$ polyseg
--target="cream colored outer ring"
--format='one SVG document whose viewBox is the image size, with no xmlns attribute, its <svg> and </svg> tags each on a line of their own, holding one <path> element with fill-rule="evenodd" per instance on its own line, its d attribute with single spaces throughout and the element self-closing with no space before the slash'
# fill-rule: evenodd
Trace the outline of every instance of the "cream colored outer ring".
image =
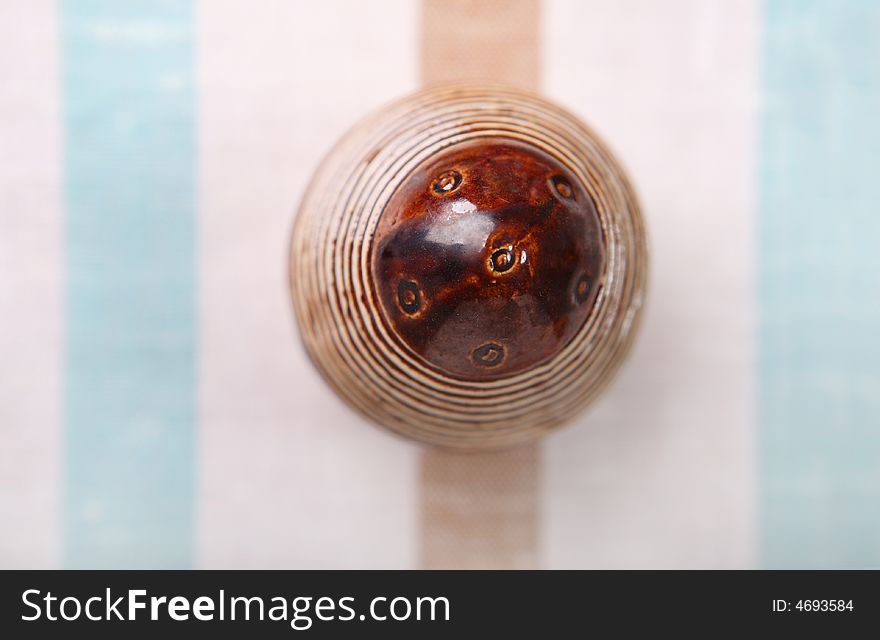
<svg viewBox="0 0 880 640">
<path fill-rule="evenodd" d="M 311 181 L 294 225 L 290 250 L 290 281 L 294 308 L 307 352 L 326 380 L 346 402 L 373 421 L 407 437 L 448 448 L 477 449 L 506 447 L 536 438 L 582 411 L 610 379 L 630 346 L 643 302 L 647 265 L 645 234 L 637 200 L 622 170 L 599 138 L 574 116 L 537 96 L 503 87 L 462 85 L 429 89 L 400 100 L 356 125 L 328 154 Z M 448 147 L 483 137 L 508 138 L 531 144 L 556 158 L 580 179 L 595 201 L 606 242 L 605 272 L 595 307 L 579 332 L 556 356 L 533 369 L 493 381 L 470 381 L 448 376 L 428 365 L 396 335 L 384 316 L 370 277 L 374 233 L 383 208 L 399 184 L 424 160 Z"/>
</svg>

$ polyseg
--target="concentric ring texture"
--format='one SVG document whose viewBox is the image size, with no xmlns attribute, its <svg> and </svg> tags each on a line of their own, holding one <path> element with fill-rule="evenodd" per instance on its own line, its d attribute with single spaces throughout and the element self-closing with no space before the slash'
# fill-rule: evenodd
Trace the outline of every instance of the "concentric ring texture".
<svg viewBox="0 0 880 640">
<path fill-rule="evenodd" d="M 500 448 L 531 440 L 580 412 L 608 382 L 631 343 L 643 302 L 647 265 L 645 234 L 636 198 L 624 174 L 609 151 L 585 125 L 564 110 L 536 96 L 503 87 L 463 85 L 428 89 L 396 102 L 358 124 L 331 151 L 316 172 L 300 207 L 293 231 L 290 250 L 290 284 L 295 312 L 306 350 L 327 381 L 347 403 L 373 421 L 420 442 L 456 449 Z M 381 214 L 395 189 L 426 159 L 451 147 L 485 138 L 506 139 L 533 146 L 553 157 L 576 176 L 595 203 L 604 237 L 606 262 L 597 300 L 582 327 L 557 355 L 528 371 L 491 381 L 461 380 L 436 369 L 411 350 L 392 328 L 382 309 L 371 273 L 374 234 Z"/>
</svg>

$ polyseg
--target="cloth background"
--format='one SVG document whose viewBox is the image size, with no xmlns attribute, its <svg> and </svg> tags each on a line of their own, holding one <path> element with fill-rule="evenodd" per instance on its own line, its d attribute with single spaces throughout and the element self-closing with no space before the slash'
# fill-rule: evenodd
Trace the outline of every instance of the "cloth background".
<svg viewBox="0 0 880 640">
<path fill-rule="evenodd" d="M 866 0 L 510 1 L 207 1 L 5 0 L 0 9 L 0 567 L 412 568 L 428 566 L 633 567 L 880 567 L 880 256 L 880 218 L 873 187 L 880 158 L 880 5 Z M 446 460 L 363 422 L 324 386 L 299 345 L 287 292 L 286 250 L 295 207 L 317 162 L 339 136 L 367 112 L 430 81 L 485 76 L 536 90 L 578 114 L 602 135 L 628 170 L 641 199 L 650 237 L 649 299 L 636 347 L 605 395 L 571 425 L 496 465 L 488 459 Z"/>
</svg>

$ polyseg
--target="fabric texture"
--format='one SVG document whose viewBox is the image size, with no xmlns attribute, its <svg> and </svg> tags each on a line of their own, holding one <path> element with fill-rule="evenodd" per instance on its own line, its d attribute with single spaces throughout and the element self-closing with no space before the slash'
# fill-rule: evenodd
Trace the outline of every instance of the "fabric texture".
<svg viewBox="0 0 880 640">
<path fill-rule="evenodd" d="M 874 177 L 880 157 L 878 127 L 880 5 L 869 0 L 670 0 L 550 0 L 202 1 L 8 0 L 0 4 L 0 435 L 0 567 L 390 568 L 447 567 L 627 568 L 880 567 L 878 263 Z M 605 140 L 631 176 L 646 218 L 651 262 L 647 305 L 633 350 L 609 388 L 582 416 L 532 447 L 471 457 L 426 450 L 367 423 L 338 401 L 311 365 L 297 338 L 285 269 L 293 215 L 312 172 L 332 144 L 361 117 L 421 85 L 481 78 L 534 90 L 578 115 Z"/>
</svg>

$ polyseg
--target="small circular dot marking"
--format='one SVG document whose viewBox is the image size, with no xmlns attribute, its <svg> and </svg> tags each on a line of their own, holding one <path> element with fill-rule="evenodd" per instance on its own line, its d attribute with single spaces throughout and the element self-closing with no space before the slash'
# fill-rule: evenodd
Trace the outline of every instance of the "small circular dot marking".
<svg viewBox="0 0 880 640">
<path fill-rule="evenodd" d="M 513 267 L 516 261 L 512 251 L 508 248 L 503 248 L 495 251 L 490 258 L 490 266 L 493 271 L 500 273 L 504 273 Z"/>
<path fill-rule="evenodd" d="M 556 194 L 562 198 L 570 200 L 574 199 L 574 195 L 573 190 L 569 182 L 561 175 L 554 175 L 550 180 L 553 189 Z"/>
<path fill-rule="evenodd" d="M 417 313 L 421 306 L 421 294 L 418 287 L 414 282 L 406 280 L 401 280 L 398 285 L 398 301 L 401 308 L 404 312 L 411 315 Z"/>
<path fill-rule="evenodd" d="M 432 188 L 436 194 L 443 195 L 456 190 L 461 185 L 462 177 L 460 173 L 454 170 L 450 170 L 440 175 L 434 182 Z"/>
<path fill-rule="evenodd" d="M 504 361 L 505 353 L 505 349 L 503 345 L 493 342 L 489 342 L 478 347 L 472 352 L 472 357 L 474 364 L 480 367 L 489 368 L 495 367 L 499 365 Z"/>
<path fill-rule="evenodd" d="M 588 299 L 590 292 L 590 282 L 586 274 L 582 274 L 578 279 L 576 283 L 574 292 L 575 298 L 578 303 L 583 303 Z"/>
</svg>

